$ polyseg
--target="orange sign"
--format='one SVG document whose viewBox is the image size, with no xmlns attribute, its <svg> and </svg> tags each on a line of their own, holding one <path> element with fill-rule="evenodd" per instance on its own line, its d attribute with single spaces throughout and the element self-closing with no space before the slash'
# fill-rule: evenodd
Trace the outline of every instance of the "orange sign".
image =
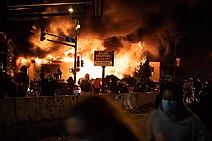
<svg viewBox="0 0 212 141">
<path fill-rule="evenodd" d="M 94 54 L 94 66 L 114 66 L 114 51 L 95 51 Z"/>
</svg>

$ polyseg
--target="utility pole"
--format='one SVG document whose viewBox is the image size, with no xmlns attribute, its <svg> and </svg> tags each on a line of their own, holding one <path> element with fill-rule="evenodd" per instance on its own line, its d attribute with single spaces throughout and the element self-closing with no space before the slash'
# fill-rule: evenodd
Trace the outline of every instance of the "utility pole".
<svg viewBox="0 0 212 141">
<path fill-rule="evenodd" d="M 76 72 L 77 66 L 77 40 L 80 27 L 79 21 L 80 20 L 76 19 L 76 23 L 75 34 L 75 45 L 74 49 L 75 47 L 74 56 L 74 81 L 76 84 L 76 80 L 77 70 Z"/>
<path fill-rule="evenodd" d="M 174 60 L 173 64 L 174 62 L 173 66 L 174 64 L 173 68 L 174 66 L 173 75 L 173 81 L 176 82 L 176 57 L 177 51 L 176 53 L 177 49 L 176 51 L 177 43 L 177 41 L 176 41 L 178 37 L 182 37 L 189 32 L 177 32 L 175 29 L 174 34 L 174 53 L 173 57 L 175 58 L 173 58 Z"/>
<path fill-rule="evenodd" d="M 77 59 L 76 61 L 77 55 L 77 36 L 75 36 L 75 39 L 76 41 L 74 49 L 75 49 L 74 54 L 74 81 L 76 84 L 76 78 L 77 70 L 76 72 L 77 65 L 77 61 L 76 63 Z"/>
<path fill-rule="evenodd" d="M 104 81 L 105 77 L 105 66 L 102 66 L 102 94 L 104 94 L 104 85 L 105 79 Z"/>
</svg>

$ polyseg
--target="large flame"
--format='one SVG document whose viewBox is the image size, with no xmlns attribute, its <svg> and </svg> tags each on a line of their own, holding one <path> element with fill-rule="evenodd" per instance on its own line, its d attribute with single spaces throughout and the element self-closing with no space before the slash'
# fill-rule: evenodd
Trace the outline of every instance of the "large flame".
<svg viewBox="0 0 212 141">
<path fill-rule="evenodd" d="M 30 66 L 31 61 L 39 66 L 44 63 L 53 63 L 53 61 L 60 61 L 68 63 L 70 65 L 63 67 L 61 64 L 61 70 L 66 73 L 62 73 L 65 80 L 69 76 L 74 74 L 69 73 L 69 69 L 73 67 L 74 55 L 74 49 L 63 45 L 56 45 L 59 46 L 52 51 L 52 46 L 55 46 L 55 44 L 47 41 L 41 42 L 39 36 L 39 32 L 37 31 L 34 37 L 30 39 L 34 45 L 34 49 L 38 47 L 47 52 L 49 52 L 49 54 L 42 58 L 38 58 L 37 56 L 25 58 L 21 56 L 17 60 L 17 65 L 20 66 L 24 64 Z M 145 44 L 142 44 L 142 42 L 135 43 L 131 43 L 123 40 L 123 47 L 119 48 L 120 49 L 115 50 L 115 58 L 113 67 L 106 67 L 106 75 L 113 74 L 121 78 L 124 75 L 132 75 L 136 67 L 141 61 L 145 61 L 146 57 L 145 56 L 145 51 L 147 51 L 147 48 L 145 48 Z M 91 34 L 86 35 L 80 35 L 78 38 L 78 51 L 81 57 L 84 61 L 84 67 L 80 68 L 80 72 L 78 72 L 78 78 L 84 77 L 85 73 L 89 73 L 92 78 L 102 77 L 102 68 L 100 67 L 94 66 L 94 50 L 103 50 L 107 49 L 103 45 L 103 39 L 97 38 Z M 74 27 L 72 23 L 66 20 L 56 20 L 49 25 L 50 29 L 49 31 L 53 33 L 58 34 L 62 33 L 65 35 L 69 35 L 73 28 Z M 54 39 L 49 36 L 48 39 Z"/>
</svg>

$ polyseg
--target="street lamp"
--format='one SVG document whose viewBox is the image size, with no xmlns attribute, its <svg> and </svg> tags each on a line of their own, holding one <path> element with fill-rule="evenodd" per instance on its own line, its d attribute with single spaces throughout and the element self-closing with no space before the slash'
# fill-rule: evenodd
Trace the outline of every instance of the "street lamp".
<svg viewBox="0 0 212 141">
<path fill-rule="evenodd" d="M 74 11 L 72 7 L 70 9 L 69 7 L 69 12 L 72 13 L 74 12 L 72 11 Z"/>
<path fill-rule="evenodd" d="M 75 35 L 75 43 L 74 50 L 75 48 L 74 55 L 74 80 L 76 84 L 76 76 L 77 70 L 76 72 L 77 68 L 77 37 L 79 32 L 80 26 L 79 21 L 77 18 L 76 20 Z M 69 9 L 70 14 L 71 13 L 75 12 L 74 11 L 72 7 Z"/>
<path fill-rule="evenodd" d="M 76 24 L 75 33 L 75 48 L 74 61 L 74 71 L 75 69 L 74 74 L 74 80 L 76 84 L 76 76 L 77 70 L 76 72 L 77 68 L 77 39 L 80 27 L 79 20 L 76 20 Z"/>
</svg>

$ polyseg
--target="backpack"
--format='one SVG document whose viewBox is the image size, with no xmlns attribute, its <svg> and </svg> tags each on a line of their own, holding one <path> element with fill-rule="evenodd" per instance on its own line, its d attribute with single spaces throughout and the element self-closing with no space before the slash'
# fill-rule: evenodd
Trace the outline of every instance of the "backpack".
<svg viewBox="0 0 212 141">
<path fill-rule="evenodd" d="M 82 91 L 86 92 L 90 92 L 91 90 L 91 85 L 88 80 L 84 80 L 81 84 L 81 87 Z"/>
</svg>

